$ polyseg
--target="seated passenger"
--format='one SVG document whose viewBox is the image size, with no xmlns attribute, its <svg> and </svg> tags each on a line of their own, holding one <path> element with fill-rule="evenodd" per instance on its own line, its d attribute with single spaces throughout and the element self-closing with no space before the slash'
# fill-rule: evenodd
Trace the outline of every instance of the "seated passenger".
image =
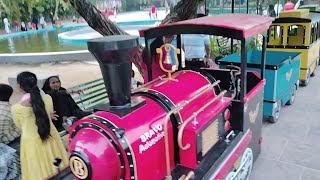
<svg viewBox="0 0 320 180">
<path fill-rule="evenodd" d="M 58 76 L 50 76 L 46 81 L 43 87 L 43 91 L 47 94 L 48 94 L 52 97 L 54 109 L 55 110 L 57 115 L 58 115 L 57 120 L 53 122 L 58 131 L 62 131 L 64 127 L 63 124 L 67 118 L 67 117 L 74 116 L 80 119 L 81 118 L 90 114 L 92 113 L 90 112 L 86 112 L 80 109 L 80 108 L 75 102 L 71 96 L 70 94 L 79 93 L 82 91 L 67 91 L 65 88 L 61 87 L 61 82 Z"/>
<path fill-rule="evenodd" d="M 9 100 L 13 92 L 13 91 L 12 87 L 6 84 L 0 84 L 0 143 L 3 143 L 9 145 L 13 145 L 19 143 L 20 139 L 20 131 L 16 126 L 12 118 L 11 111 L 11 105 L 9 102 Z"/>
<path fill-rule="evenodd" d="M 284 6 L 284 11 L 288 11 L 293 10 L 295 9 L 295 5 L 290 1 L 292 0 L 287 0 L 286 4 Z"/>
</svg>

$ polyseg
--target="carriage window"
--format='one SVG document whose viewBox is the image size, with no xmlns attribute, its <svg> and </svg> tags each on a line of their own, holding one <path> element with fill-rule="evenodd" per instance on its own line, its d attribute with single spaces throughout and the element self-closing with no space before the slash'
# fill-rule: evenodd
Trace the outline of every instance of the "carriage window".
<svg viewBox="0 0 320 180">
<path fill-rule="evenodd" d="M 293 25 L 288 27 L 288 31 L 287 44 L 290 46 L 304 46 L 305 44 L 305 26 L 299 25 Z"/>
<path fill-rule="evenodd" d="M 318 22 L 317 25 L 317 31 L 318 31 L 317 35 L 317 39 L 320 39 L 320 22 Z"/>
<path fill-rule="evenodd" d="M 282 40 L 283 36 L 282 38 L 283 32 L 283 27 L 281 26 L 274 26 L 276 25 L 269 27 L 268 41 L 269 39 L 268 44 L 271 45 L 282 45 L 283 41 Z"/>
<path fill-rule="evenodd" d="M 319 27 L 319 22 L 318 22 L 316 23 L 315 24 L 315 40 L 316 42 L 319 38 L 319 34 L 320 36 L 319 32 L 320 34 Z"/>
<path fill-rule="evenodd" d="M 310 40 L 310 44 L 314 43 L 317 39 L 317 28 L 316 24 L 311 24 Z"/>
</svg>

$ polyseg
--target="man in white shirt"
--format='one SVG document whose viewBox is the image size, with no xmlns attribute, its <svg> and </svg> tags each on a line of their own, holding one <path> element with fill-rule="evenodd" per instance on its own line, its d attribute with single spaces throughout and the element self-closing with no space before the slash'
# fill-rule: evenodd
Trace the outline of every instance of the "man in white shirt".
<svg viewBox="0 0 320 180">
<path fill-rule="evenodd" d="M 281 5 L 278 1 L 274 6 L 274 11 L 275 11 L 277 18 L 279 15 L 279 14 L 283 9 L 282 3 Z"/>
<path fill-rule="evenodd" d="M 184 49 L 185 53 L 186 62 L 186 66 L 203 67 L 207 67 L 208 63 L 210 56 L 210 36 L 205 34 L 185 34 L 183 35 L 182 36 L 182 48 Z M 206 15 L 202 14 L 198 14 L 197 17 L 203 17 Z M 209 63 L 209 64 L 213 64 L 211 63 Z"/>
</svg>

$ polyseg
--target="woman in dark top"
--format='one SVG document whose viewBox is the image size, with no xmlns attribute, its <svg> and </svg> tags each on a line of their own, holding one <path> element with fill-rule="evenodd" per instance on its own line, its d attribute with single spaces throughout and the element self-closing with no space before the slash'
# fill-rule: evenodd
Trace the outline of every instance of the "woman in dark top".
<svg viewBox="0 0 320 180">
<path fill-rule="evenodd" d="M 70 94 L 76 93 L 80 93 L 80 91 L 74 91 L 68 92 L 65 88 L 61 87 L 61 83 L 59 77 L 55 76 L 50 76 L 46 81 L 43 87 L 43 91 L 47 94 L 48 94 L 52 97 L 54 108 L 55 111 L 58 116 L 57 120 L 53 122 L 58 131 L 60 131 L 64 129 L 63 124 L 67 118 L 67 117 L 74 116 L 80 119 L 81 118 L 90 114 L 91 114 L 91 112 L 87 112 L 80 109 L 73 99 Z"/>
<path fill-rule="evenodd" d="M 274 5 L 270 4 L 268 8 L 269 13 L 268 11 L 268 13 L 270 17 L 276 17 L 276 14 L 274 9 Z"/>
</svg>

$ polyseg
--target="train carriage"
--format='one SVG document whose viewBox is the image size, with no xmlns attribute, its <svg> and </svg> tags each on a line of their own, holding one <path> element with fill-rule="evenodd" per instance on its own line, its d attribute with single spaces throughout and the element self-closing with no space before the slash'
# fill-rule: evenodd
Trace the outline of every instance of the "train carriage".
<svg viewBox="0 0 320 180">
<path fill-rule="evenodd" d="M 309 12 L 309 9 L 299 9 L 297 10 L 293 10 L 280 13 L 280 17 L 274 20 L 269 30 L 268 37 L 268 44 L 267 49 L 274 51 L 299 52 L 301 53 L 300 78 L 300 83 L 304 86 L 308 85 L 311 76 L 315 76 L 315 71 L 319 63 L 320 43 L 319 35 L 320 31 L 319 25 L 320 25 L 320 12 Z"/>
<path fill-rule="evenodd" d="M 265 91 L 264 95 L 263 114 L 267 118 L 269 122 L 275 123 L 279 119 L 280 115 L 281 107 L 286 104 L 290 105 L 294 102 L 297 88 L 298 90 L 299 84 L 300 64 L 301 54 L 297 52 L 289 52 L 267 51 L 266 54 L 266 76 L 265 74 L 266 80 Z M 259 60 L 261 55 L 261 51 L 256 50 L 248 51 L 247 58 L 247 62 L 248 69 L 256 71 L 260 73 L 261 66 L 261 62 Z M 223 68 L 227 65 L 233 65 L 240 66 L 240 57 L 238 53 L 234 53 L 219 60 L 218 63 Z"/>
<path fill-rule="evenodd" d="M 316 4 L 313 4 L 309 5 L 305 5 L 299 6 L 298 10 L 299 9 L 309 9 L 310 12 L 320 12 L 320 6 Z"/>
<path fill-rule="evenodd" d="M 146 42 L 148 77 L 150 82 L 130 93 L 130 83 L 131 63 L 132 59 L 137 52 L 138 42 L 138 37 L 126 36 L 114 36 L 101 38 L 88 41 L 88 49 L 96 58 L 100 66 L 110 100 L 95 109 L 95 113 L 79 120 L 75 119 L 69 119 L 70 128 L 69 137 L 70 166 L 48 179 L 91 179 L 95 180 L 104 179 L 126 180 L 133 179 L 147 180 L 152 179 L 194 179 L 213 180 L 224 179 L 228 180 L 243 179 L 249 179 L 253 164 L 260 152 L 262 140 L 261 133 L 263 115 L 262 111 L 265 80 L 265 70 L 263 65 L 259 74 L 255 71 L 247 71 L 247 53 L 248 39 L 261 32 L 264 36 L 263 46 L 266 47 L 266 33 L 272 22 L 273 18 L 256 15 L 236 14 L 225 14 L 215 16 L 198 18 L 179 22 L 140 31 Z M 181 51 L 181 34 L 208 34 L 234 38 L 242 41 L 241 56 L 241 69 L 231 66 L 226 69 L 212 69 L 208 68 L 194 69 L 183 67 L 184 61 Z M 150 44 L 155 38 L 162 37 L 168 35 L 177 35 L 178 39 L 177 48 L 167 43 L 156 49 L 162 56 L 158 62 L 162 70 L 166 72 L 167 76 L 152 77 L 152 65 L 150 49 Z M 262 50 L 260 58 L 261 64 L 265 64 L 265 50 Z M 175 53 L 171 58 L 168 54 L 171 50 Z M 240 86 L 234 85 L 238 81 Z"/>
</svg>

